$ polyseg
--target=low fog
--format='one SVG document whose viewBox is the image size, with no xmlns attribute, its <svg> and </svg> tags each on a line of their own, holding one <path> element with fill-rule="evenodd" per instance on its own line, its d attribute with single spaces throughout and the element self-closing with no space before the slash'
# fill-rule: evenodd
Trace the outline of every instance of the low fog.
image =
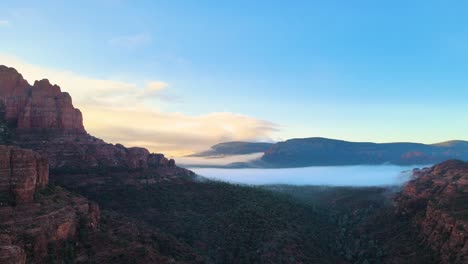
<svg viewBox="0 0 468 264">
<path fill-rule="evenodd" d="M 211 179 L 240 184 L 256 185 L 277 184 L 302 185 L 352 186 L 379 186 L 400 185 L 406 182 L 412 176 L 412 169 L 417 168 L 422 168 L 427 166 L 405 166 L 385 165 L 365 166 L 334 166 L 312 167 L 299 168 L 277 169 L 230 169 L 208 168 L 189 168 L 199 175 Z"/>
<path fill-rule="evenodd" d="M 264 154 L 262 153 L 254 153 L 252 154 L 241 155 L 219 156 L 197 157 L 178 157 L 177 160 L 178 165 L 185 167 L 189 167 L 190 166 L 194 167 L 207 166 L 224 166 L 228 165 L 232 163 L 243 162 L 248 162 L 253 160 L 258 159 Z"/>
</svg>

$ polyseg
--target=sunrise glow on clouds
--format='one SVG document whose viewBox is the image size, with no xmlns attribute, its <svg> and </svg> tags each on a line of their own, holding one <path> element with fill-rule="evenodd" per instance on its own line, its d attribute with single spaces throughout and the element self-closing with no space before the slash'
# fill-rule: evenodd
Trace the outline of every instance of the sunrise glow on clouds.
<svg viewBox="0 0 468 264">
<path fill-rule="evenodd" d="M 112 143 L 119 143 L 129 146 L 143 146 L 155 152 L 163 152 L 169 155 L 180 156 L 203 150 L 214 144 L 225 141 L 239 140 L 268 141 L 272 133 L 277 131 L 277 125 L 271 122 L 257 119 L 248 116 L 226 112 L 214 112 L 195 116 L 172 112 L 163 112 L 149 100 L 154 99 L 165 100 L 165 97 L 158 94 L 169 88 L 170 84 L 157 80 L 148 82 L 142 87 L 132 83 L 101 79 L 96 79 L 71 72 L 33 65 L 14 57 L 0 54 L 0 61 L 5 64 L 17 69 L 31 85 L 35 80 L 47 78 L 53 83 L 58 85 L 72 96 L 75 107 L 79 108 L 83 112 L 85 129 L 90 133 Z"/>
</svg>

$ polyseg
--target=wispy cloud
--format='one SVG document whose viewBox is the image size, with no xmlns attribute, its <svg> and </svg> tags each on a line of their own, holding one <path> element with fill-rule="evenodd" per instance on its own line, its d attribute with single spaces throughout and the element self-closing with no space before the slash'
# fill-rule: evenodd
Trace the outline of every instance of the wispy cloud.
<svg viewBox="0 0 468 264">
<path fill-rule="evenodd" d="M 145 88 L 148 91 L 160 91 L 160 90 L 165 88 L 169 85 L 167 83 L 160 81 L 150 81 L 152 82 L 148 82 Z"/>
<path fill-rule="evenodd" d="M 149 45 L 152 41 L 152 37 L 148 34 L 146 33 L 139 33 L 137 34 L 121 36 L 116 37 L 109 40 L 109 44 L 112 46 L 122 48 L 135 48 Z"/>
<path fill-rule="evenodd" d="M 10 22 L 7 20 L 0 20 L 0 27 L 2 27 L 10 25 Z"/>
<path fill-rule="evenodd" d="M 86 129 L 92 134 L 113 143 L 120 143 L 130 146 L 144 146 L 155 152 L 161 152 L 177 156 L 189 154 L 207 149 L 210 146 L 223 141 L 242 140 L 267 140 L 271 138 L 271 134 L 277 130 L 278 126 L 271 122 L 229 112 L 215 112 L 195 116 L 182 113 L 166 112 L 162 111 L 148 99 L 154 99 L 171 101 L 170 85 L 166 82 L 157 80 L 147 82 L 142 88 L 134 83 L 103 79 L 98 79 L 68 71 L 58 70 L 31 64 L 17 58 L 0 54 L 0 63 L 17 69 L 30 82 L 39 79 L 47 78 L 53 83 L 59 84 L 63 90 L 70 93 L 74 101 L 75 106 L 82 110 Z"/>
</svg>

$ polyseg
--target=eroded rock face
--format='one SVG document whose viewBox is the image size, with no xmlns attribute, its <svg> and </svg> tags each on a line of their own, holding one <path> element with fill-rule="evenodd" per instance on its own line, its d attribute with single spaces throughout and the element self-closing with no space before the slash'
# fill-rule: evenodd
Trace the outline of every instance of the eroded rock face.
<svg viewBox="0 0 468 264">
<path fill-rule="evenodd" d="M 108 216 L 100 223 L 101 213 L 97 204 L 89 201 L 85 197 L 71 193 L 60 187 L 47 184 L 47 175 L 41 175 L 47 171 L 47 162 L 39 155 L 32 151 L 9 146 L 0 146 L 0 172 L 2 177 L 1 186 L 8 189 L 0 189 L 0 193 L 16 192 L 17 204 L 5 203 L 0 203 L 0 264 L 10 264 L 75 263 L 202 263 L 192 249 L 173 238 L 161 235 L 149 229 L 140 228 L 128 221 L 112 216 Z M 31 195 L 30 191 L 36 191 L 35 195 Z M 159 251 L 159 245 L 163 245 L 163 249 Z M 184 259 L 178 262 L 173 258 Z"/>
<path fill-rule="evenodd" d="M 162 154 L 150 154 L 148 158 L 148 163 L 149 167 L 158 168 L 166 168 L 175 167 L 175 161 L 172 159 L 168 159 Z"/>
<path fill-rule="evenodd" d="M 1 235 L 0 236 L 0 263 L 18 264 L 22 264 L 26 263 L 26 254 L 22 248 L 18 246 L 12 245 L 11 239 L 9 235 L 3 234 Z"/>
<path fill-rule="evenodd" d="M 47 80 L 36 81 L 33 86 L 29 85 L 27 81 L 14 69 L 3 66 L 0 66 L 0 100 L 5 110 L 4 117 L 7 122 L 14 125 L 18 130 L 45 129 L 49 129 L 68 130 L 79 133 L 85 133 L 83 125 L 81 112 L 77 109 L 73 107 L 71 98 L 68 93 L 62 93 L 59 86 L 53 85 Z"/>
<path fill-rule="evenodd" d="M 443 263 L 466 263 L 468 260 L 468 213 L 466 209 L 468 202 L 468 162 L 451 160 L 427 169 L 414 171 L 414 179 L 407 184 L 401 194 L 396 197 L 395 200 L 399 213 L 409 216 L 420 230 L 423 238 L 430 247 L 435 251 L 439 253 Z"/>
<path fill-rule="evenodd" d="M 85 131 L 81 112 L 73 106 L 71 97 L 68 93 L 62 92 L 59 86 L 53 85 L 47 80 L 36 81 L 32 87 L 15 69 L 0 65 L 0 118 L 4 118 L 13 132 L 12 144 L 25 148 L 35 150 L 48 159 L 50 168 L 57 171 L 87 171 L 94 169 L 110 168 L 114 170 L 119 168 L 128 170 L 163 169 L 162 174 L 189 174 L 191 173 L 175 166 L 175 161 L 166 159 L 163 154 L 151 154 L 146 148 L 127 148 L 120 144 L 112 145 L 90 135 Z"/>
<path fill-rule="evenodd" d="M 0 203 L 0 249 L 0 263 L 25 263 L 27 258 L 26 249 L 30 253 L 28 263 L 43 263 L 45 258 L 50 252 L 50 246 L 57 244 L 58 248 L 62 242 L 76 238 L 80 228 L 87 228 L 94 231 L 98 224 L 100 213 L 98 206 L 83 197 L 75 196 L 67 193 L 59 187 L 53 188 L 48 185 L 48 164 L 46 159 L 34 151 L 11 146 L 0 145 L 0 191 L 2 197 L 9 196 L 9 201 Z"/>
<path fill-rule="evenodd" d="M 2 192 L 4 196 L 9 196 L 9 200 L 16 204 L 23 204 L 32 202 L 36 190 L 43 188 L 48 184 L 48 165 L 47 160 L 37 153 L 31 150 L 27 150 L 9 146 L 4 146 L 0 145 L 0 192 Z"/>
</svg>

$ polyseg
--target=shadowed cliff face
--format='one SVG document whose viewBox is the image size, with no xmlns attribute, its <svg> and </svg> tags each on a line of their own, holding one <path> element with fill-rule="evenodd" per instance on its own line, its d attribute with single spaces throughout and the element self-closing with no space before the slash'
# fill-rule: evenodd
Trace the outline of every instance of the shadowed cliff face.
<svg viewBox="0 0 468 264">
<path fill-rule="evenodd" d="M 54 191 L 54 198 L 50 195 L 51 190 L 48 186 L 48 167 L 47 160 L 37 153 L 32 151 L 9 146 L 0 146 L 0 194 L 2 198 L 0 205 L 0 259 L 0 263 L 25 263 L 27 259 L 29 263 L 42 262 L 49 255 L 50 248 L 57 249 L 66 241 L 77 237 L 79 226 L 82 221 L 84 229 L 96 229 L 99 217 L 99 208 L 82 197 L 71 197 L 64 191 L 58 189 Z"/>
<path fill-rule="evenodd" d="M 0 146 L 0 192 L 4 193 L 3 201 L 0 201 L 6 203 L 10 202 L 14 204 L 22 204 L 32 202 L 35 190 L 44 188 L 48 182 L 48 165 L 47 160 L 38 154 L 32 151 L 9 146 Z"/>
<path fill-rule="evenodd" d="M 48 158 L 51 171 L 68 172 L 89 172 L 97 169 L 108 168 L 127 170 L 148 170 L 159 171 L 165 175 L 192 175 L 190 171 L 176 167 L 174 160 L 169 160 L 162 154 L 151 154 L 147 149 L 135 147 L 127 148 L 120 144 L 114 145 L 105 142 L 86 133 L 83 124 L 81 112 L 73 106 L 70 95 L 61 91 L 59 86 L 50 84 L 48 80 L 36 81 L 31 87 L 15 69 L 0 65 L 0 119 L 6 123 L 12 135 L 8 135 L 10 143 L 26 148 L 35 150 Z"/>
<path fill-rule="evenodd" d="M 452 160 L 440 164 L 428 169 L 416 171 L 414 179 L 408 182 L 401 194 L 394 199 L 399 213 L 409 216 L 417 227 L 420 229 L 421 235 L 427 244 L 431 246 L 433 250 L 440 254 L 443 263 L 466 263 L 468 257 L 468 162 Z"/>
<path fill-rule="evenodd" d="M 0 145 L 0 264 L 50 263 L 200 263 L 204 260 L 195 254 L 191 249 L 171 236 L 162 234 L 135 224 L 132 219 L 126 219 L 114 213 L 105 212 L 101 213 L 98 205 L 79 195 L 73 194 L 59 187 L 48 185 L 48 165 L 46 160 L 36 152 L 15 147 Z"/>
</svg>

